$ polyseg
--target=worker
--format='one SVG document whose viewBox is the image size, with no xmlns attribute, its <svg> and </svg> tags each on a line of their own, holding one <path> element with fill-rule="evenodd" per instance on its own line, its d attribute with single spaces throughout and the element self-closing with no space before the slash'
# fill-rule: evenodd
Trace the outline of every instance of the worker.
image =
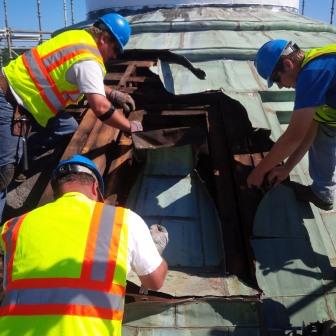
<svg viewBox="0 0 336 336">
<path fill-rule="evenodd" d="M 141 123 L 137 121 L 130 121 L 125 117 L 121 108 L 127 113 L 135 108 L 134 99 L 129 95 L 105 86 L 103 80 L 106 72 L 105 63 L 121 54 L 130 37 L 131 29 L 126 19 L 114 12 L 101 16 L 93 26 L 83 30 L 70 30 L 62 33 L 39 45 L 27 51 L 4 67 L 0 73 L 0 223 L 3 209 L 5 203 L 6 189 L 13 177 L 15 169 L 22 155 L 22 142 L 27 131 L 27 121 L 35 122 L 43 128 L 51 129 L 55 139 L 74 132 L 78 123 L 67 113 L 63 111 L 65 107 L 71 104 L 76 104 L 85 96 L 90 107 L 98 118 L 105 123 L 126 132 L 138 131 L 142 129 Z M 51 139 L 47 136 L 45 140 L 39 141 L 41 146 Z"/>
<path fill-rule="evenodd" d="M 291 185 L 298 200 L 310 202 L 324 210 L 331 210 L 333 206 L 336 186 L 336 56 L 336 45 L 328 45 L 324 47 L 303 51 L 294 43 L 284 40 L 270 40 L 260 48 L 255 59 L 255 65 L 260 76 L 267 80 L 269 88 L 275 82 L 279 88 L 295 88 L 295 99 L 294 110 L 288 127 L 272 148 L 268 154 L 248 176 L 247 183 L 249 187 L 260 187 L 267 175 L 269 181 L 278 184 L 285 180 L 296 164 L 300 161 L 307 151 L 309 151 L 309 172 L 312 179 L 312 184 L 307 186 L 292 182 Z M 278 165 L 286 159 L 285 165 Z"/>
<path fill-rule="evenodd" d="M 167 232 L 159 225 L 150 233 L 147 226 L 140 216 L 128 209 L 104 204 L 102 198 L 104 184 L 95 164 L 87 158 L 80 155 L 75 155 L 69 159 L 60 162 L 53 172 L 51 182 L 56 200 L 4 223 L 1 242 L 4 249 L 5 258 L 4 299 L 0 308 L 0 336 L 49 335 L 57 336 L 76 335 L 87 336 L 121 335 L 121 325 L 123 316 L 126 276 L 130 269 L 135 271 L 144 287 L 156 290 L 162 286 L 167 272 L 167 265 L 160 255 L 153 241 L 159 242 L 161 252 L 169 242 Z"/>
</svg>

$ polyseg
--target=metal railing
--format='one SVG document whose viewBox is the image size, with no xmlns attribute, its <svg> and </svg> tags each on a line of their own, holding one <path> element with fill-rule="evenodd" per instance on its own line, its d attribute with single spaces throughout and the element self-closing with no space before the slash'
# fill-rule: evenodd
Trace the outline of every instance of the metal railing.
<svg viewBox="0 0 336 336">
<path fill-rule="evenodd" d="M 5 62 L 18 56 L 18 53 L 22 52 L 22 50 L 28 49 L 35 45 L 40 43 L 50 38 L 52 33 L 53 32 L 47 31 L 43 31 L 41 22 L 42 17 L 41 12 L 41 0 L 36 0 L 36 15 L 38 26 L 38 30 L 23 30 L 11 29 L 9 23 L 8 17 L 8 13 L 7 0 L 3 0 L 4 28 L 0 30 L 0 67 L 2 67 Z M 64 25 L 67 26 L 68 24 L 67 12 L 68 12 L 67 4 L 67 0 L 63 0 L 64 21 Z M 71 24 L 74 24 L 74 1 L 70 0 Z"/>
</svg>

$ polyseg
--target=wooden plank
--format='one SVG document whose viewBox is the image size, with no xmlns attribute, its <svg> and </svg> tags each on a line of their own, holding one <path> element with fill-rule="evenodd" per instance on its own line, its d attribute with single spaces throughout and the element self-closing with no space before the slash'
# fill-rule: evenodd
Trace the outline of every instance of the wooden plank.
<svg viewBox="0 0 336 336">
<path fill-rule="evenodd" d="M 89 153 L 91 149 L 94 145 L 96 141 L 97 136 L 98 136 L 103 125 L 103 123 L 99 120 L 97 119 L 88 137 L 86 142 L 80 152 L 81 154 L 85 155 Z"/>
<path fill-rule="evenodd" d="M 112 146 L 111 144 L 115 139 L 118 130 L 106 124 L 102 124 L 99 129 L 99 133 L 92 132 L 94 140 L 89 146 L 85 146 L 85 150 L 84 154 L 91 158 L 96 164 L 100 173 L 103 175 L 106 168 L 106 155 L 108 151 Z"/>
<path fill-rule="evenodd" d="M 102 175 L 106 169 L 106 156 L 114 141 L 122 140 L 120 131 L 112 127 L 105 124 L 98 120 L 91 109 L 89 109 L 80 124 L 72 139 L 66 149 L 61 159 L 61 160 L 66 159 L 75 154 L 80 153 L 88 156 L 96 163 L 99 171 Z M 115 88 L 118 89 L 123 88 L 123 92 L 132 93 L 138 88 L 134 87 L 124 87 L 129 79 L 135 72 L 138 65 L 147 67 L 153 65 L 153 62 L 128 62 L 125 73 L 119 78 L 120 74 L 107 74 L 106 79 L 118 77 L 119 83 Z M 40 200 L 39 205 L 44 204 L 52 200 L 53 195 L 51 187 L 49 183 Z M 147 77 L 141 76 L 135 80 L 144 81 Z"/>
<path fill-rule="evenodd" d="M 89 136 L 97 121 L 97 119 L 94 113 L 91 109 L 89 109 L 84 117 L 66 149 L 62 157 L 62 159 L 67 158 L 77 153 L 80 153 L 86 142 L 89 137 Z"/>
<path fill-rule="evenodd" d="M 131 62 L 136 63 L 137 67 L 139 68 L 143 67 L 148 68 L 157 64 L 157 61 L 125 61 L 119 60 L 121 61 L 116 60 L 110 63 L 111 67 L 113 68 L 113 66 L 122 65 L 128 66 Z"/>
<path fill-rule="evenodd" d="M 123 80 L 123 77 L 124 74 L 120 73 L 113 73 L 105 76 L 105 81 L 116 81 L 120 82 L 122 79 L 123 81 L 123 87 L 126 83 L 126 81 L 131 82 L 136 82 L 141 83 L 145 81 L 148 81 L 153 80 L 151 81 L 157 80 L 146 76 L 133 76 L 131 75 L 127 77 L 127 80 Z"/>
<path fill-rule="evenodd" d="M 97 119 L 92 110 L 89 109 L 81 122 L 79 127 L 75 133 L 65 151 L 62 156 L 61 160 L 66 159 L 73 155 L 81 152 L 97 120 Z M 42 195 L 38 205 L 40 206 L 49 202 L 53 200 L 53 194 L 52 189 L 50 183 L 49 183 L 46 188 Z"/>
<path fill-rule="evenodd" d="M 128 81 L 132 74 L 134 74 L 136 70 L 136 64 L 133 62 L 129 64 L 124 74 L 120 80 L 118 85 L 120 89 L 121 88 L 126 86 L 126 82 Z"/>
</svg>

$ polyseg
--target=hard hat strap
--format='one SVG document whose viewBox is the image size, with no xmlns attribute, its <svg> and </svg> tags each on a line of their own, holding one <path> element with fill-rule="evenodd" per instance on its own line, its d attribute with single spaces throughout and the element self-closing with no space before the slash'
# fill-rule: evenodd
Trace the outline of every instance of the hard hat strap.
<svg viewBox="0 0 336 336">
<path fill-rule="evenodd" d="M 60 167 L 57 170 L 54 174 L 52 178 L 56 180 L 61 177 L 72 173 L 85 173 L 90 175 L 99 183 L 95 174 L 88 168 L 84 166 L 76 164 L 74 164 L 68 163 L 70 164 L 65 164 Z"/>
</svg>

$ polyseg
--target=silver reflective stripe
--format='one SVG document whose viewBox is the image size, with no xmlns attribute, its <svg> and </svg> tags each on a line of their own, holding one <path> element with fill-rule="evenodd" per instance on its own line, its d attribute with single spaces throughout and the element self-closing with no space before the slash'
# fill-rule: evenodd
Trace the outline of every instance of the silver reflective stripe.
<svg viewBox="0 0 336 336">
<path fill-rule="evenodd" d="M 64 107 L 65 107 L 65 101 L 60 101 L 60 100 L 51 88 L 51 85 L 36 61 L 32 51 L 31 49 L 24 54 L 25 59 L 27 62 L 30 69 L 30 71 L 32 71 L 34 75 L 34 82 L 37 82 L 39 86 L 39 90 L 42 89 L 45 97 L 47 98 L 50 104 L 46 104 L 49 106 L 52 105 L 54 110 L 54 112 L 56 112 Z M 55 84 L 54 87 L 57 89 Z"/>
<path fill-rule="evenodd" d="M 96 47 L 91 46 L 87 44 L 76 44 L 76 45 L 64 47 L 61 49 L 54 52 L 46 57 L 42 57 L 42 60 L 45 66 L 48 67 L 52 66 L 54 63 L 58 62 L 63 58 L 68 56 L 69 54 L 78 52 L 84 50 L 94 54 L 101 59 L 101 55 Z"/>
<path fill-rule="evenodd" d="M 32 289 L 12 290 L 7 292 L 1 306 L 16 305 L 71 305 L 92 306 L 101 308 L 122 311 L 124 300 L 123 296 L 108 294 L 104 292 L 84 289 L 60 288 L 51 288 L 53 289 L 45 288 L 40 288 L 36 289 Z"/>
<path fill-rule="evenodd" d="M 96 248 L 94 256 L 90 279 L 98 281 L 104 281 L 106 278 L 107 267 L 109 259 L 110 250 L 111 242 L 113 231 L 115 212 L 115 207 L 107 205 L 105 205 L 100 219 L 98 235 L 97 234 Z"/>
<path fill-rule="evenodd" d="M 8 264 L 11 259 L 12 255 L 13 241 L 13 232 L 16 225 L 20 218 L 21 217 L 16 217 L 11 220 L 9 229 L 6 233 L 5 238 L 7 248 L 5 252 L 4 259 L 4 265 L 5 265 L 4 269 L 3 284 L 4 288 L 6 288 L 7 282 L 7 270 L 9 265 Z"/>
</svg>

